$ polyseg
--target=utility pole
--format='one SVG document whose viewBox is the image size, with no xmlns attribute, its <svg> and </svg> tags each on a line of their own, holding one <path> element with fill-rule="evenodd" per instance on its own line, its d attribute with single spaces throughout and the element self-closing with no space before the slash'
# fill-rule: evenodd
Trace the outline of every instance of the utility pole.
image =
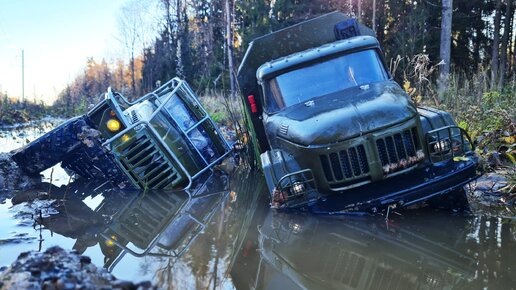
<svg viewBox="0 0 516 290">
<path fill-rule="evenodd" d="M 21 98 L 23 104 L 24 98 L 24 51 L 22 48 L 22 100 Z"/>
</svg>

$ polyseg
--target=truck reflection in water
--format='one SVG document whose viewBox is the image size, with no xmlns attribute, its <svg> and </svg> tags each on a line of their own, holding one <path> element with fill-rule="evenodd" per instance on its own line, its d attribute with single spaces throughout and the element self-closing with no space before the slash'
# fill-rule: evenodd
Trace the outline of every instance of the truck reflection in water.
<svg viewBox="0 0 516 290">
<path fill-rule="evenodd" d="M 60 188 L 52 187 L 48 196 L 55 200 L 52 214 L 38 217 L 38 222 L 55 233 L 74 239 L 73 249 L 86 254 L 99 253 L 100 263 L 117 275 L 125 271 L 134 279 L 151 279 L 160 288 L 196 289 L 469 289 L 513 289 L 516 281 L 512 268 L 516 265 L 516 219 L 458 215 L 429 208 L 401 212 L 401 216 L 392 214 L 389 223 L 382 217 L 323 216 L 303 213 L 274 211 L 262 200 L 267 198 L 266 186 L 260 176 L 236 175 L 231 178 L 219 172 L 210 177 L 200 178 L 190 191 L 131 192 L 99 188 L 92 190 L 97 185 L 78 182 Z M 12 199 L 13 205 L 30 199 L 31 194 L 24 192 Z"/>
<path fill-rule="evenodd" d="M 51 198 L 61 200 L 54 204 L 57 212 L 46 217 L 40 217 L 36 221 L 51 231 L 77 240 L 72 248 L 82 254 L 90 247 L 99 245 L 104 257 L 104 267 L 111 271 L 127 252 L 137 257 L 150 256 L 180 257 L 201 231 L 228 194 L 228 177 L 220 171 L 213 172 L 207 172 L 202 178 L 198 178 L 190 189 L 177 191 L 124 191 L 116 189 L 102 189 L 103 185 L 78 180 L 66 186 L 58 187 L 51 187 L 49 194 Z M 87 198 L 91 199 L 101 196 L 103 200 L 92 208 L 84 203 Z M 25 201 L 31 196 L 25 192 L 13 198 L 13 204 Z M 154 252 L 159 248 L 159 253 Z"/>
<path fill-rule="evenodd" d="M 234 282 L 238 289 L 442 289 L 480 289 L 484 287 L 492 287 L 498 289 L 513 289 L 515 284 L 512 269 L 516 262 L 515 222 L 497 218 L 457 216 L 431 211 L 407 212 L 395 222 L 386 223 L 383 219 L 318 217 L 312 215 L 288 214 L 271 211 L 261 215 L 262 222 L 254 220 L 255 230 L 247 233 L 247 246 L 241 249 L 231 273 Z"/>
</svg>

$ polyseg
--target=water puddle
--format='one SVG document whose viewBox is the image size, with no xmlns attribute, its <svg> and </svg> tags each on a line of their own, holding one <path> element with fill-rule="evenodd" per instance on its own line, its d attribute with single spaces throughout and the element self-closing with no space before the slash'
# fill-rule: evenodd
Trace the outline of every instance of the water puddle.
<svg viewBox="0 0 516 290">
<path fill-rule="evenodd" d="M 516 283 L 512 268 L 516 265 L 516 218 L 506 209 L 486 211 L 488 203 L 474 202 L 473 214 L 455 213 L 427 208 L 394 212 L 387 221 L 383 216 L 370 217 L 328 216 L 270 210 L 265 194 L 265 184 L 261 175 L 250 175 L 240 172 L 228 176 L 220 172 L 201 178 L 189 191 L 147 192 L 113 190 L 91 181 L 77 180 L 70 182 L 68 176 L 55 167 L 38 189 L 0 193 L 0 267 L 10 265 L 20 253 L 31 250 L 42 251 L 54 245 L 89 256 L 94 264 L 109 270 L 118 278 L 138 282 L 148 279 L 161 288 L 196 289 L 200 288 L 233 289 L 407 289 L 424 288 L 469 289 L 473 288 L 512 289 Z M 21 143 L 10 143 L 0 136 L 1 151 L 8 151 Z M 473 198 L 482 201 L 482 194 Z"/>
</svg>

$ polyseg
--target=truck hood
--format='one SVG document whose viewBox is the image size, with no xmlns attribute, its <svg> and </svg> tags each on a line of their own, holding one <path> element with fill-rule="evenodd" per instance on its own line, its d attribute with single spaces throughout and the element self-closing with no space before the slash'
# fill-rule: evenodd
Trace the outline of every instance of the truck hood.
<svg viewBox="0 0 516 290">
<path fill-rule="evenodd" d="M 306 146 L 313 145 L 324 145 L 348 139 L 400 123 L 414 117 L 417 113 L 416 108 L 404 91 L 394 81 L 387 81 L 348 89 L 314 99 L 310 101 L 292 106 L 274 115 L 268 117 L 265 121 L 266 130 L 270 135 L 274 134 L 297 144 Z"/>
</svg>

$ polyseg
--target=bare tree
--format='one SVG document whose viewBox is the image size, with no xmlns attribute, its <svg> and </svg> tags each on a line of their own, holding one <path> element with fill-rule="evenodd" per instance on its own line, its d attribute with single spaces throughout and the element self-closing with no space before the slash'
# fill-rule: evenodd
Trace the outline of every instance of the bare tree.
<svg viewBox="0 0 516 290">
<path fill-rule="evenodd" d="M 509 39 L 509 31 L 511 30 L 512 8 L 512 0 L 507 0 L 505 17 L 504 24 L 504 31 L 502 39 L 500 61 L 499 70 L 498 90 L 501 90 L 503 87 L 506 75 L 507 61 L 508 55 L 507 51 Z"/>
<path fill-rule="evenodd" d="M 123 44 L 129 56 L 130 78 L 131 96 L 136 96 L 135 57 L 141 54 L 146 45 L 151 41 L 152 33 L 151 21 L 149 17 L 149 2 L 145 2 L 134 0 L 130 0 L 123 5 L 119 14 L 118 21 L 119 39 Z"/>
<path fill-rule="evenodd" d="M 227 49 L 228 65 L 230 85 L 230 96 L 234 98 L 236 94 L 235 89 L 234 67 L 233 60 L 233 44 L 232 21 L 232 9 L 231 9 L 233 2 L 230 6 L 230 0 L 225 0 L 226 22 L 226 41 Z"/>
<path fill-rule="evenodd" d="M 377 32 L 376 31 L 376 0 L 373 0 L 372 9 L 372 27 L 373 31 Z"/>
<path fill-rule="evenodd" d="M 360 23 L 361 19 L 362 9 L 362 5 L 361 0 L 357 0 L 357 19 Z"/>
<path fill-rule="evenodd" d="M 177 27 L 175 31 L 175 38 L 177 46 L 176 51 L 176 74 L 183 79 L 184 75 L 184 68 L 182 51 L 183 49 L 182 35 L 184 27 L 184 23 L 182 23 L 182 13 L 184 8 L 185 10 L 186 3 L 181 3 L 184 2 L 180 0 L 176 0 L 176 6 L 175 10 L 176 14 Z"/>
<path fill-rule="evenodd" d="M 512 40 L 513 45 L 513 56 L 512 68 L 512 72 L 513 76 L 516 76 L 516 47 L 515 48 L 514 46 L 516 46 L 516 32 L 515 30 L 512 30 L 513 38 L 513 42 Z M 513 20 L 513 26 L 516 21 L 516 13 L 514 13 L 514 8 L 513 11 L 513 17 L 512 22 Z"/>
<path fill-rule="evenodd" d="M 495 86 L 497 78 L 498 70 L 499 47 L 500 24 L 501 18 L 501 0 L 496 0 L 495 17 L 494 21 L 493 42 L 491 64 L 491 76 L 490 89 L 493 90 Z"/>
<path fill-rule="evenodd" d="M 448 87 L 448 81 L 450 69 L 451 40 L 452 13 L 453 4 L 453 0 L 442 0 L 442 15 L 441 26 L 440 49 L 440 59 L 443 63 L 440 67 L 440 73 L 438 83 L 438 92 L 441 99 L 444 93 Z"/>
</svg>

